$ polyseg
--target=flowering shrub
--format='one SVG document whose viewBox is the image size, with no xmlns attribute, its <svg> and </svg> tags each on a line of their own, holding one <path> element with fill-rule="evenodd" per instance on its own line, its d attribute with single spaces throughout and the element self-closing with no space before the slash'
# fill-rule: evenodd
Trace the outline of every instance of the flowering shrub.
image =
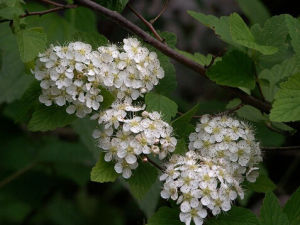
<svg viewBox="0 0 300 225">
<path fill-rule="evenodd" d="M 286 179 L 298 165 L 297 157 L 288 169 L 279 169 L 286 172 L 277 187 L 268 176 L 269 161 L 263 163 L 263 155 L 274 150 L 299 150 L 299 146 L 281 146 L 288 142 L 296 144 L 300 117 L 300 71 L 299 67 L 300 41 L 300 23 L 298 19 L 286 14 L 271 17 L 259 0 L 248 1 L 236 0 L 248 18 L 249 26 L 237 12 L 220 18 L 193 11 L 186 11 L 193 18 L 211 29 L 231 49 L 219 55 L 190 53 L 177 49 L 175 34 L 157 31 L 154 24 L 167 7 L 168 0 L 158 16 L 149 22 L 130 5 L 127 0 L 106 1 L 76 0 L 68 2 L 43 0 L 41 4 L 29 3 L 19 0 L 1 0 L 0 5 L 0 120 L 4 127 L 0 137 L 4 147 L 0 149 L 0 169 L 4 171 L 0 176 L 0 224 L 53 224 L 91 224 L 95 221 L 105 224 L 122 223 L 112 216 L 119 211 L 112 211 L 104 204 L 95 203 L 96 199 L 85 196 L 96 189 L 87 187 L 89 179 L 95 183 L 115 182 L 116 189 L 128 189 L 147 218 L 147 225 L 191 224 L 200 225 L 299 225 L 300 188 L 296 191 L 282 209 L 273 191 L 277 188 L 276 194 L 281 194 L 285 191 Z M 208 103 L 198 99 L 199 103 L 192 106 L 175 93 L 177 83 L 174 64 L 171 58 L 225 89 L 223 101 L 229 98 L 227 91 L 235 96 L 226 105 L 217 103 L 212 100 Z M 108 41 L 106 37 L 98 33 L 96 11 L 104 15 L 133 33 L 131 37 L 124 38 L 119 44 Z M 250 205 L 249 201 L 256 193 L 265 193 L 259 218 L 245 207 Z M 128 7 L 147 27 L 151 33 L 146 32 L 119 14 L 128 3 Z M 32 172 L 34 179 L 12 183 L 28 171 Z M 63 178 L 72 182 L 71 188 L 61 189 Z M 115 195 L 114 188 L 108 187 L 114 192 L 104 192 L 106 200 Z M 63 197 L 67 192 L 76 200 L 76 204 Z M 84 210 L 84 219 L 79 220 L 76 213 Z M 127 199 L 123 209 L 131 207 L 132 203 Z M 52 8 L 35 11 L 45 5 Z M 63 221 L 70 214 L 71 221 Z M 210 98 L 219 98 L 214 92 Z M 105 217 L 109 218 L 108 222 L 103 222 Z M 92 214 L 97 217 L 87 219 Z M 277 174 L 270 176 L 275 180 Z M 35 215 L 40 209 L 42 214 Z M 102 213 L 99 221 L 98 212 Z M 64 11 L 56 15 L 56 11 Z"/>
</svg>

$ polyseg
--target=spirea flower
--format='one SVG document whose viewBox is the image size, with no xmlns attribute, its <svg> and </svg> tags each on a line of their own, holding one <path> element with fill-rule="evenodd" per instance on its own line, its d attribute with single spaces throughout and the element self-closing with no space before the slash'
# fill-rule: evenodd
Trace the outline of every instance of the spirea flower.
<svg viewBox="0 0 300 225">
<path fill-rule="evenodd" d="M 97 141 L 98 147 L 105 151 L 104 161 L 115 161 L 115 171 L 121 174 L 125 178 L 129 178 L 132 174 L 131 170 L 137 168 L 138 164 L 138 159 L 141 154 L 147 155 L 151 154 L 158 157 L 160 159 L 164 159 L 170 153 L 174 151 L 177 143 L 176 138 L 172 136 L 173 128 L 161 119 L 161 115 L 157 112 L 151 112 L 143 111 L 140 116 L 136 115 L 133 115 L 144 109 L 144 107 L 129 105 L 125 103 L 115 102 L 111 108 L 93 116 L 92 118 L 97 119 L 100 125 L 100 129 L 95 130 L 93 136 Z"/>
<path fill-rule="evenodd" d="M 101 94 L 101 86 L 115 93 L 117 98 L 121 101 L 129 103 L 143 96 L 147 92 L 151 91 L 158 81 L 164 77 L 164 71 L 162 68 L 155 52 L 151 52 L 146 48 L 135 38 L 123 39 L 123 44 L 119 48 L 117 45 L 101 46 L 95 52 L 90 45 L 82 42 L 72 42 L 65 46 L 51 46 L 46 52 L 39 54 L 35 68 L 32 72 L 34 73 L 36 79 L 40 81 L 40 85 L 42 89 L 42 93 L 39 98 L 40 102 L 48 106 L 55 104 L 61 106 L 67 105 L 66 111 L 70 114 L 76 113 L 77 117 L 83 117 L 94 111 L 98 111 L 101 107 L 101 102 L 104 100 Z"/>
<path fill-rule="evenodd" d="M 196 132 L 190 134 L 189 139 L 189 151 L 183 156 L 175 154 L 169 160 L 166 164 L 164 172 L 159 179 L 164 182 L 161 197 L 165 199 L 171 199 L 180 205 L 180 220 L 188 225 L 193 221 L 197 225 L 203 224 L 203 220 L 209 210 L 213 215 L 217 215 L 223 211 L 227 211 L 231 209 L 232 202 L 239 196 L 244 198 L 244 192 L 241 186 L 246 177 L 249 182 L 254 182 L 258 174 L 258 169 L 257 164 L 262 161 L 261 152 L 259 147 L 259 143 L 255 141 L 254 133 L 250 126 L 244 122 L 232 118 L 227 116 L 219 116 L 203 115 L 196 127 Z"/>
<path fill-rule="evenodd" d="M 190 141 L 189 145 L 189 149 L 198 152 L 201 156 L 213 159 L 221 159 L 229 162 L 233 165 L 236 165 L 237 168 L 242 167 L 238 170 L 245 170 L 244 173 L 248 174 L 247 179 L 251 176 L 250 180 L 255 180 L 255 172 L 258 163 L 262 161 L 261 152 L 259 147 L 259 143 L 255 141 L 254 133 L 251 127 L 246 123 L 225 115 L 219 116 L 203 115 L 196 127 L 195 133 L 191 133 L 189 137 Z"/>
</svg>

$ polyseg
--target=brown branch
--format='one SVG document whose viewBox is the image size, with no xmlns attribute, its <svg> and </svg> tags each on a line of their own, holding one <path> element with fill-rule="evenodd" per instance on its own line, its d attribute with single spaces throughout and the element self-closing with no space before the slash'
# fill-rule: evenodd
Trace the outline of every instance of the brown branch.
<svg viewBox="0 0 300 225">
<path fill-rule="evenodd" d="M 153 24 L 154 24 L 157 19 L 165 12 L 168 7 L 169 0 L 166 0 L 162 9 L 160 12 L 154 19 L 150 20 L 150 23 Z"/>
<path fill-rule="evenodd" d="M 268 151 L 277 151 L 275 150 L 280 151 L 289 151 L 300 150 L 300 146 L 287 146 L 283 147 L 261 147 L 261 150 Z"/>
<path fill-rule="evenodd" d="M 76 5 L 71 5 L 73 4 L 67 5 L 62 5 L 58 3 L 54 3 L 61 6 L 59 6 L 47 10 L 32 12 L 26 12 L 25 14 L 18 16 L 21 18 L 23 18 L 29 16 L 33 16 L 38 15 L 40 16 L 54 12 L 60 11 L 63 10 L 72 8 L 76 8 L 78 6 Z M 0 20 L 0 23 L 5 22 L 11 21 L 13 20 L 7 19 L 2 19 L 4 20 Z M 46 2 L 52 2 L 52 4 L 55 2 L 45 0 L 41 0 L 41 1 Z"/>
<path fill-rule="evenodd" d="M 65 5 L 60 3 L 59 3 L 49 0 L 40 0 L 40 2 L 43 2 L 47 4 L 59 7 L 63 7 Z"/>
<path fill-rule="evenodd" d="M 129 4 L 127 6 L 141 21 L 148 27 L 155 37 L 155 38 L 161 42 L 164 42 L 164 39 L 160 37 L 160 36 L 155 29 L 151 23 L 149 22 L 139 13 Z"/>
<path fill-rule="evenodd" d="M 218 116 L 226 115 L 231 114 L 243 107 L 244 105 L 245 104 L 241 103 L 236 106 L 227 110 L 216 114 Z"/>
<path fill-rule="evenodd" d="M 205 77 L 206 77 L 206 70 L 199 64 L 187 58 L 158 40 L 154 38 L 146 32 L 139 27 L 134 24 L 118 13 L 114 11 L 108 9 L 90 0 L 75 0 L 76 2 L 93 10 L 101 13 L 106 16 L 113 21 L 129 31 L 135 34 L 141 38 L 147 43 L 159 50 L 166 55 L 174 59 L 180 63 L 186 66 Z M 245 104 L 251 105 L 259 109 L 264 112 L 269 113 L 271 107 L 270 103 L 262 101 L 236 88 L 221 86 L 231 92 L 236 96 L 240 98 Z"/>
<path fill-rule="evenodd" d="M 164 168 L 155 162 L 151 159 L 145 155 L 142 156 L 142 161 L 146 163 L 147 162 L 148 162 L 152 165 L 158 169 L 162 171 L 164 171 Z"/>
<path fill-rule="evenodd" d="M 0 182 L 0 188 L 1 188 L 6 185 L 12 181 L 16 179 L 20 176 L 28 171 L 37 165 L 37 162 L 34 162 L 21 169 L 17 171 L 11 175 L 7 177 L 1 181 Z"/>
</svg>

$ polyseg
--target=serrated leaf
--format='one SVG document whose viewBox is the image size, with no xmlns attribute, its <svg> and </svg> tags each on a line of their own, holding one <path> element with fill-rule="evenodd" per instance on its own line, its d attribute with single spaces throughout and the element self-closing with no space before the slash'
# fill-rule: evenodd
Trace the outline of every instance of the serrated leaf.
<svg viewBox="0 0 300 225">
<path fill-rule="evenodd" d="M 300 57 L 300 21 L 297 19 L 289 15 L 287 15 L 285 16 L 286 22 L 286 24 L 288 28 L 289 34 L 291 38 L 291 44 L 294 50 L 299 57 Z"/>
<path fill-rule="evenodd" d="M 211 218 L 206 221 L 206 225 L 258 225 L 258 221 L 255 215 L 255 214 L 248 209 L 234 206 L 233 205 L 232 209 L 225 214 L 219 215 L 221 216 Z"/>
<path fill-rule="evenodd" d="M 260 175 L 259 176 L 256 180 L 257 181 L 253 183 L 247 182 L 246 185 L 247 189 L 249 189 L 256 192 L 261 193 L 265 193 L 273 191 L 276 187 L 276 186 L 273 182 L 267 175 L 266 173 L 260 171 Z"/>
<path fill-rule="evenodd" d="M 287 122 L 300 120 L 300 73 L 298 73 L 288 78 L 290 79 L 287 80 L 287 81 L 280 84 L 280 88 L 276 94 L 275 96 L 275 100 L 272 106 L 272 109 L 270 114 L 270 118 L 272 121 L 281 122 Z"/>
<path fill-rule="evenodd" d="M 24 69 L 24 65 L 21 60 L 20 57 L 15 36 L 13 35 L 7 23 L 2 23 L 0 26 L 0 46 L 1 58 L 0 81 L 0 103 L 5 102 L 11 102 L 21 97 L 30 84 L 33 80 L 33 78 L 25 74 Z"/>
<path fill-rule="evenodd" d="M 282 212 L 282 210 L 276 197 L 272 192 L 266 194 L 260 213 L 260 224 L 263 225 L 289 225 L 289 223 L 288 218 L 286 214 Z"/>
<path fill-rule="evenodd" d="M 182 225 L 182 222 L 180 222 L 179 217 L 179 210 L 167 207 L 161 207 L 149 220 L 147 224 L 148 225 Z"/>
<path fill-rule="evenodd" d="M 207 76 L 218 84 L 223 85 L 234 87 L 243 87 L 252 89 L 255 87 L 254 68 L 252 60 L 245 54 L 239 51 L 235 50 L 225 54 L 221 61 L 216 62 L 213 66 L 209 68 L 207 72 Z"/>
<path fill-rule="evenodd" d="M 232 45 L 236 45 L 235 44 L 232 39 L 230 32 L 229 21 L 228 17 L 225 16 L 218 18 L 212 15 L 206 15 L 202 13 L 191 11 L 187 11 L 190 16 L 197 20 L 204 25 L 214 30 L 215 34 L 219 36 L 222 40 Z"/>
<path fill-rule="evenodd" d="M 300 223 L 300 188 L 298 188 L 292 195 L 285 205 L 283 210 L 286 214 L 290 222 L 290 225 L 299 225 Z"/>
<path fill-rule="evenodd" d="M 230 31 L 233 41 L 245 47 L 256 50 L 265 55 L 271 55 L 277 52 L 279 50 L 275 47 L 271 46 L 261 45 L 256 42 L 254 37 L 250 30 L 246 24 L 243 20 L 237 13 L 234 13 L 230 15 L 229 19 L 230 27 Z"/>
<path fill-rule="evenodd" d="M 161 113 L 162 114 L 162 118 L 167 122 L 170 122 L 172 117 L 175 117 L 177 112 L 177 109 L 178 107 L 176 103 L 170 99 L 162 95 L 154 93 L 147 93 L 145 97 L 146 110 L 150 112 L 153 111 L 157 111 Z"/>
<path fill-rule="evenodd" d="M 270 17 L 270 13 L 260 0 L 250 0 L 252 1 L 246 0 L 236 0 L 238 3 L 240 7 L 245 14 L 250 20 L 252 24 L 264 24 L 265 21 Z"/>
<path fill-rule="evenodd" d="M 187 112 L 182 115 L 174 120 L 173 122 L 172 120 L 172 125 L 174 129 L 174 130 L 177 134 L 179 136 L 183 138 L 186 138 L 191 132 L 194 128 L 192 126 L 188 126 L 192 118 L 199 109 L 200 104 L 196 104 L 194 107 Z"/>
<path fill-rule="evenodd" d="M 117 178 L 119 175 L 115 172 L 114 168 L 114 164 L 112 162 L 108 162 L 104 161 L 104 153 L 100 153 L 99 159 L 95 166 L 92 168 L 91 175 L 91 181 L 103 183 L 106 182 L 114 182 Z"/>
<path fill-rule="evenodd" d="M 207 66 L 211 63 L 212 59 L 212 55 L 211 54 L 207 54 L 206 56 L 199 53 L 196 53 L 192 54 L 184 51 L 178 50 L 177 50 L 178 52 L 186 57 L 203 66 Z"/>
<path fill-rule="evenodd" d="M 157 169 L 147 163 L 139 163 L 139 164 L 138 168 L 134 171 L 132 176 L 128 181 L 131 193 L 133 194 L 133 196 L 140 200 L 145 196 L 157 179 Z"/>
<path fill-rule="evenodd" d="M 46 48 L 47 38 L 47 37 L 42 28 L 34 27 L 36 28 L 32 28 L 21 30 L 16 33 L 17 41 L 22 61 L 25 62 L 29 62 L 33 60 L 36 56 Z"/>
<path fill-rule="evenodd" d="M 261 79 L 265 80 L 269 83 L 263 83 L 261 84 L 263 93 L 265 97 L 268 101 L 272 101 L 274 98 L 275 93 L 277 92 L 279 88 L 279 84 L 278 83 L 282 81 L 286 78 L 298 72 L 299 70 L 298 63 L 296 57 L 292 57 L 284 61 L 280 64 L 278 64 L 274 66 L 270 69 L 266 69 L 261 72 L 258 77 Z"/>
<path fill-rule="evenodd" d="M 70 115 L 66 112 L 64 107 L 54 106 L 48 107 L 43 105 L 39 105 L 35 110 L 30 120 L 28 125 L 28 129 L 31 131 L 44 131 L 53 130 L 59 127 L 63 127 L 72 123 L 76 118 L 76 116 L 72 115 Z"/>
</svg>

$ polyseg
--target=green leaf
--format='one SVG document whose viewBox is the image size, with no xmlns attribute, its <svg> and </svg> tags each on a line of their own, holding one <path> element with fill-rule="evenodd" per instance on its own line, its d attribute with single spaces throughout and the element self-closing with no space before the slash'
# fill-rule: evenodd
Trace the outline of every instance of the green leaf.
<svg viewBox="0 0 300 225">
<path fill-rule="evenodd" d="M 211 63 L 212 59 L 212 55 L 211 54 L 207 54 L 206 56 L 199 53 L 196 53 L 192 54 L 184 51 L 178 50 L 177 50 L 178 52 L 186 57 L 203 66 L 207 66 Z"/>
<path fill-rule="evenodd" d="M 252 1 L 246 0 L 236 0 L 238 3 L 240 7 L 247 17 L 248 17 L 252 24 L 264 24 L 264 23 L 270 16 L 270 14 L 267 9 L 262 3 L 260 0 L 250 0 Z"/>
<path fill-rule="evenodd" d="M 288 28 L 289 34 L 291 38 L 291 44 L 298 58 L 300 57 L 300 21 L 297 19 L 289 15 L 286 15 L 285 20 L 286 18 L 286 24 Z"/>
<path fill-rule="evenodd" d="M 25 62 L 29 62 L 33 60 L 36 56 L 46 48 L 47 38 L 47 37 L 42 28 L 34 27 L 36 28 L 32 28 L 21 30 L 16 33 L 17 41 L 22 61 Z"/>
<path fill-rule="evenodd" d="M 0 103 L 5 102 L 11 102 L 21 97 L 30 84 L 33 80 L 33 78 L 25 75 L 24 69 L 24 65 L 20 59 L 20 55 L 17 46 L 16 38 L 12 33 L 7 23 L 2 23 L 0 26 L 0 49 L 1 55 L 0 53 L 1 58 L 0 79 Z"/>
<path fill-rule="evenodd" d="M 79 136 L 80 140 L 88 149 L 93 155 L 95 159 L 98 159 L 99 152 L 99 148 L 97 147 L 95 139 L 92 136 L 92 134 L 97 125 L 96 121 L 91 120 L 88 118 L 85 118 L 76 120 L 72 123 L 72 127 Z"/>
<path fill-rule="evenodd" d="M 270 118 L 272 121 L 281 122 L 287 122 L 300 120 L 300 73 L 298 73 L 288 78 L 290 79 L 287 80 L 287 81 L 280 84 L 280 88 L 276 94 L 275 97 L 275 101 L 273 104 L 272 109 L 270 114 Z"/>
<path fill-rule="evenodd" d="M 204 25 L 214 30 L 215 34 L 219 36 L 222 40 L 232 45 L 236 45 L 235 44 L 232 39 L 230 32 L 229 22 L 229 18 L 225 16 L 218 18 L 212 15 L 206 15 L 202 13 L 191 11 L 187 11 L 190 16 L 197 20 Z"/>
<path fill-rule="evenodd" d="M 260 224 L 263 225 L 289 225 L 289 223 L 288 218 L 286 214 L 282 212 L 282 210 L 276 197 L 272 192 L 266 194 L 260 213 Z"/>
<path fill-rule="evenodd" d="M 162 114 L 162 118 L 167 122 L 171 122 L 171 118 L 176 116 L 177 110 L 178 107 L 176 103 L 168 98 L 162 95 L 154 93 L 147 93 L 145 97 L 146 110 L 151 112 L 152 111 L 157 111 L 161 113 Z"/>
<path fill-rule="evenodd" d="M 283 210 L 286 214 L 290 222 L 290 225 L 299 225 L 300 223 L 300 188 L 298 188 L 292 195 L 285 205 Z"/>
<path fill-rule="evenodd" d="M 157 179 L 155 183 L 153 184 L 149 190 L 144 196 L 142 199 L 138 200 L 137 199 L 138 204 L 142 211 L 146 214 L 147 218 L 151 217 L 154 213 L 156 209 L 158 203 L 160 199 L 161 186 L 161 182 Z"/>
<path fill-rule="evenodd" d="M 159 34 L 165 41 L 168 45 L 169 46 L 173 48 L 175 48 L 176 47 L 177 39 L 176 35 L 173 33 L 164 31 L 162 32 L 158 32 Z"/>
<path fill-rule="evenodd" d="M 292 57 L 292 58 L 287 59 L 280 64 L 278 64 L 274 66 L 270 69 L 266 69 L 261 72 L 258 76 L 259 78 L 267 81 L 267 83 L 261 83 L 263 93 L 265 97 L 268 101 L 272 101 L 274 98 L 275 93 L 278 91 L 279 87 L 278 83 L 282 81 L 286 78 L 298 72 L 299 70 L 298 63 L 296 57 Z"/>
<path fill-rule="evenodd" d="M 138 168 L 134 171 L 132 176 L 128 181 L 130 189 L 130 191 L 133 195 L 136 198 L 140 200 L 145 196 L 157 179 L 157 169 L 147 163 L 139 163 L 139 164 Z"/>
<path fill-rule="evenodd" d="M 75 143 L 64 141 L 59 140 L 55 138 L 46 138 L 43 140 L 43 144 L 40 148 L 38 153 L 37 158 L 39 161 L 48 162 L 75 163 L 79 164 L 84 164 L 89 162 L 93 162 L 93 157 L 91 153 L 81 144 L 79 143 Z"/>
<path fill-rule="evenodd" d="M 28 129 L 32 131 L 44 131 L 53 130 L 59 127 L 63 127 L 72 123 L 76 118 L 76 116 L 67 114 L 64 107 L 54 106 L 48 107 L 40 104 L 33 113 L 28 125 Z"/>
<path fill-rule="evenodd" d="M 172 125 L 175 131 L 180 137 L 187 138 L 188 136 L 194 128 L 190 126 L 188 126 L 192 118 L 199 109 L 200 104 L 196 104 L 194 107 L 187 112 L 182 115 L 174 120 L 173 122 L 172 120 Z"/>
<path fill-rule="evenodd" d="M 7 19 L 11 20 L 18 17 L 23 14 L 24 14 L 24 11 L 22 7 L 21 3 L 25 3 L 23 1 L 17 0 L 7 0 L 5 1 L 1 1 L 0 4 L 0 18 Z"/>
<path fill-rule="evenodd" d="M 234 87 L 243 87 L 252 89 L 255 87 L 254 68 L 252 60 L 245 54 L 239 51 L 235 50 L 225 54 L 221 61 L 216 62 L 207 72 L 207 76 L 218 84 L 223 85 Z"/>
<path fill-rule="evenodd" d="M 74 38 L 75 40 L 83 42 L 88 43 L 92 46 L 93 49 L 97 49 L 99 46 L 103 46 L 108 44 L 108 41 L 106 37 L 97 32 L 89 32 L 77 31 L 76 33 L 75 31 Z"/>
<path fill-rule="evenodd" d="M 171 62 L 169 57 L 168 57 L 159 51 L 158 51 L 151 46 L 147 45 L 149 49 L 156 52 L 161 66 L 164 70 L 165 74 L 163 79 L 160 80 L 158 85 L 154 89 L 157 93 L 168 96 L 171 96 L 172 94 L 175 90 L 177 85 L 176 74 L 174 66 Z M 174 34 L 167 32 L 161 32 L 161 37 L 165 38 L 165 41 L 170 44 L 171 47 L 175 47 L 176 41 L 176 37 Z"/>
<path fill-rule="evenodd" d="M 91 175 L 91 181 L 103 183 L 108 182 L 114 182 L 117 178 L 119 175 L 115 172 L 114 168 L 114 164 L 112 162 L 108 162 L 104 161 L 104 153 L 100 153 L 99 159 L 95 166 L 92 168 Z"/>
<path fill-rule="evenodd" d="M 246 24 L 243 20 L 237 13 L 234 13 L 230 15 L 229 19 L 230 27 L 230 31 L 233 41 L 245 47 L 256 50 L 265 55 L 271 55 L 277 52 L 279 50 L 275 47 L 271 46 L 261 45 L 256 42 L 254 37 L 250 30 Z"/>
<path fill-rule="evenodd" d="M 182 155 L 186 153 L 188 150 L 188 149 L 186 145 L 185 139 L 184 138 L 180 138 L 182 139 L 177 140 L 177 143 L 176 148 L 173 154 L 182 154 Z"/>
<path fill-rule="evenodd" d="M 116 97 L 117 96 L 115 96 L 109 91 L 105 88 L 101 86 L 100 85 L 101 94 L 103 97 L 103 102 L 101 104 L 101 110 L 104 110 L 110 107 L 113 102 L 115 101 Z"/>
<path fill-rule="evenodd" d="M 180 222 L 179 217 L 179 210 L 167 207 L 161 207 L 149 220 L 147 224 L 148 225 L 182 225 L 182 222 Z"/>
<path fill-rule="evenodd" d="M 239 207 L 233 206 L 231 210 L 225 214 L 219 215 L 221 216 L 211 218 L 206 221 L 206 225 L 258 225 L 258 221 L 255 215 L 249 210 L 248 209 Z"/>
<path fill-rule="evenodd" d="M 38 100 L 38 97 L 40 94 L 41 89 L 38 81 L 34 81 L 26 91 L 20 99 L 6 106 L 4 113 L 11 118 L 17 123 L 22 122 L 26 122 L 30 120 L 31 115 L 38 104 L 40 104 Z"/>
<path fill-rule="evenodd" d="M 256 192 L 261 193 L 265 193 L 273 191 L 276 187 L 276 186 L 273 182 L 267 175 L 264 171 L 263 173 L 260 169 L 260 174 L 258 178 L 257 178 L 255 183 L 253 183 L 247 182 L 246 185 L 247 189 L 249 189 Z"/>
</svg>

